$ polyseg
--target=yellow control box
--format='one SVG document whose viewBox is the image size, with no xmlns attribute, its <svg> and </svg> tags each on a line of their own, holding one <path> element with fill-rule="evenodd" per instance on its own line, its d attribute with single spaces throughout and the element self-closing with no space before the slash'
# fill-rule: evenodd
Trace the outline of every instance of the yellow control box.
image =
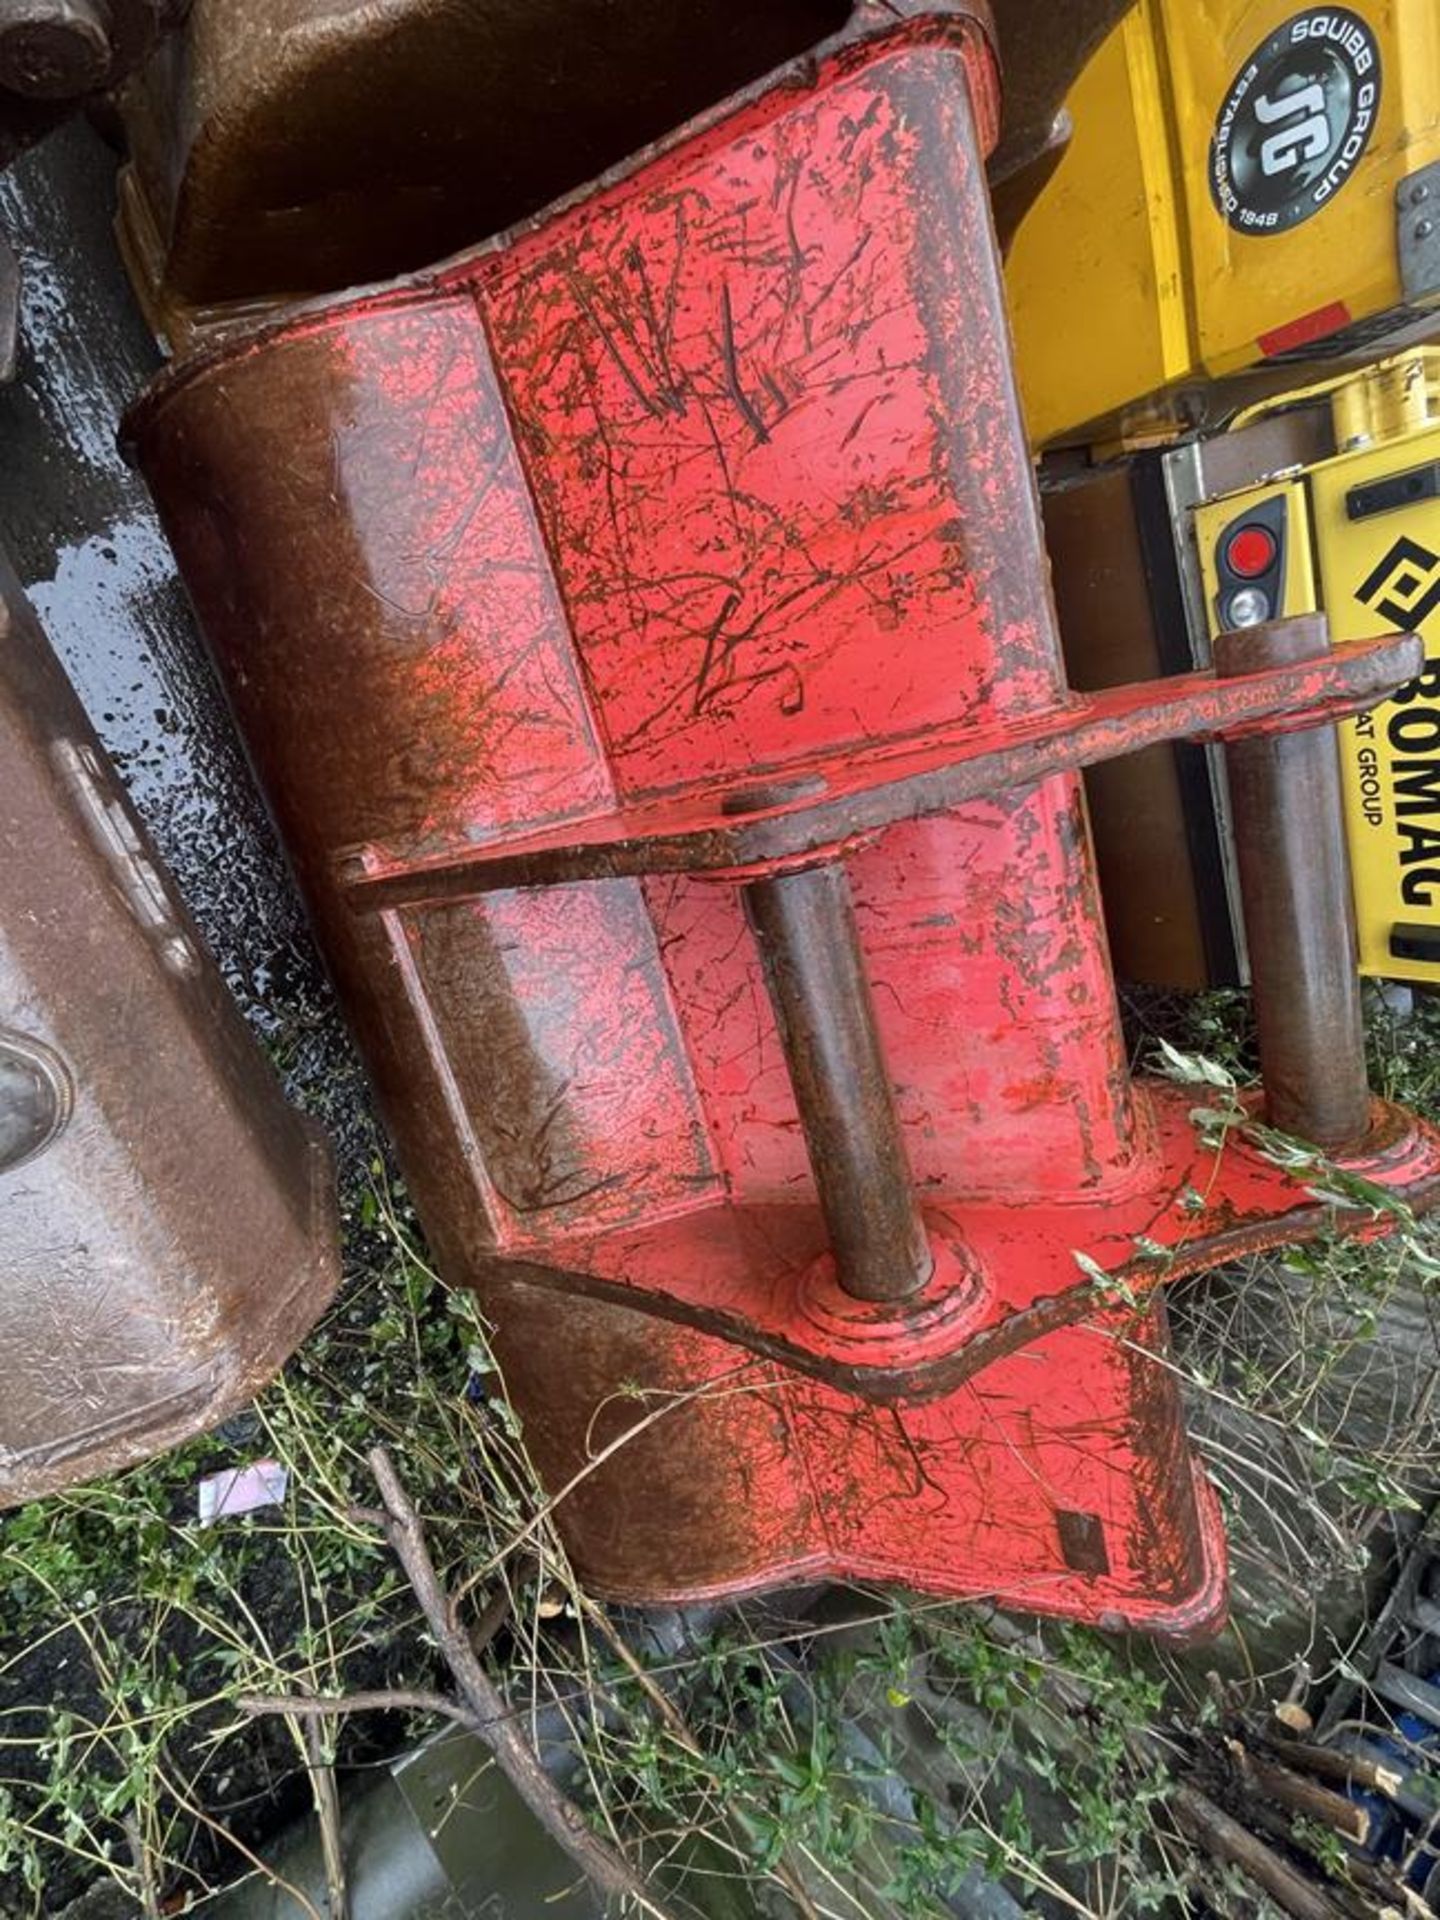
<svg viewBox="0 0 1440 1920">
<path fill-rule="evenodd" d="M 1301 472 L 1208 501 L 1195 510 L 1194 531 L 1211 632 L 1264 618 L 1324 609 L 1336 644 L 1400 628 L 1424 638 L 1428 662 L 1421 676 L 1392 700 L 1339 728 L 1362 973 L 1419 982 L 1440 982 L 1440 349 L 1429 349 L 1362 372 L 1337 390 L 1331 403 L 1341 452 Z"/>
</svg>

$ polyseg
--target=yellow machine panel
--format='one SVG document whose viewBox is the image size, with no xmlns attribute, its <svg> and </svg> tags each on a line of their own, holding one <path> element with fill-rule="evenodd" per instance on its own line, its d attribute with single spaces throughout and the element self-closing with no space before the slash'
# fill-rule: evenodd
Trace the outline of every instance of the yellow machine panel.
<svg viewBox="0 0 1440 1920">
<path fill-rule="evenodd" d="M 1295 0 L 1142 0 L 1100 48 L 1069 96 L 1074 139 L 1014 238 L 1007 269 L 1022 388 L 1035 443 L 1165 434 L 1184 422 L 1184 396 L 1201 399 L 1210 382 L 1248 369 L 1380 348 L 1380 335 L 1416 323 L 1440 296 L 1440 8 L 1436 0 L 1353 0 L 1352 6 L 1299 6 Z"/>
<path fill-rule="evenodd" d="M 1237 622 L 1228 616 L 1226 587 L 1222 586 L 1218 559 L 1227 529 L 1277 520 L 1282 530 L 1277 539 L 1278 579 L 1264 618 L 1275 618 L 1317 610 L 1318 600 L 1309 518 L 1308 490 L 1304 479 L 1293 478 L 1261 485 L 1204 503 L 1195 512 L 1196 535 L 1206 595 L 1210 637 Z M 1229 594 L 1246 589 L 1231 583 Z M 1265 511 L 1276 506 L 1278 515 Z"/>
<path fill-rule="evenodd" d="M 1342 728 L 1347 813 L 1363 972 L 1415 980 L 1440 980 L 1440 426 L 1394 443 L 1349 453 L 1315 468 L 1311 477 L 1312 515 L 1323 597 L 1334 640 L 1344 642 L 1396 627 L 1420 633 L 1426 641 L 1427 670 L 1395 699 Z"/>
<path fill-rule="evenodd" d="M 1402 304 L 1395 198 L 1396 183 L 1440 155 L 1440 9 L 1435 0 L 1360 0 L 1352 7 L 1299 7 L 1285 0 L 1216 5 L 1212 0 L 1165 0 L 1165 33 L 1187 224 L 1197 363 L 1212 376 L 1250 365 L 1272 352 L 1293 350 Z"/>
<path fill-rule="evenodd" d="M 1426 371 L 1440 378 L 1440 356 L 1420 355 L 1359 375 L 1333 397 L 1337 430 L 1361 443 L 1280 483 L 1262 484 L 1203 503 L 1195 511 L 1195 534 L 1211 635 L 1225 625 L 1323 608 L 1337 644 L 1396 628 L 1420 633 L 1427 643 L 1426 672 L 1392 700 L 1339 728 L 1361 968 L 1364 974 L 1420 982 L 1440 982 L 1440 420 L 1425 410 Z M 1269 540 L 1278 554 L 1268 573 L 1258 571 Z M 1258 594 L 1250 606 L 1236 603 L 1237 593 Z"/>
</svg>

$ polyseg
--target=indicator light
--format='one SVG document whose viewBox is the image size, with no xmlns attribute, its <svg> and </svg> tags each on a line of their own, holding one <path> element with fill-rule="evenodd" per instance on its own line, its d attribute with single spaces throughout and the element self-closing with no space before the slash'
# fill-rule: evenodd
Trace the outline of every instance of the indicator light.
<svg viewBox="0 0 1440 1920">
<path fill-rule="evenodd" d="M 1270 617 L 1271 605 L 1267 595 L 1258 589 L 1252 587 L 1239 589 L 1228 597 L 1225 607 L 1225 622 L 1232 628 L 1250 627 L 1260 624 Z"/>
<path fill-rule="evenodd" d="M 1266 526 L 1253 523 L 1240 527 L 1227 541 L 1224 560 L 1231 571 L 1242 578 L 1255 579 L 1265 574 L 1275 562 L 1278 549 L 1275 535 Z"/>
</svg>

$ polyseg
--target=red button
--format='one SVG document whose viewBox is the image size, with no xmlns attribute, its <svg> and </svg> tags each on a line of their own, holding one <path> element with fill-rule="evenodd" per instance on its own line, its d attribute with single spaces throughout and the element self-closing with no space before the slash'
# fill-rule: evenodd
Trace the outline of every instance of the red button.
<svg viewBox="0 0 1440 1920">
<path fill-rule="evenodd" d="M 1275 560 L 1277 549 L 1276 537 L 1266 528 L 1258 524 L 1240 528 L 1229 540 L 1226 550 L 1226 560 L 1229 567 L 1235 574 L 1248 579 L 1256 578 L 1267 572 Z"/>
</svg>

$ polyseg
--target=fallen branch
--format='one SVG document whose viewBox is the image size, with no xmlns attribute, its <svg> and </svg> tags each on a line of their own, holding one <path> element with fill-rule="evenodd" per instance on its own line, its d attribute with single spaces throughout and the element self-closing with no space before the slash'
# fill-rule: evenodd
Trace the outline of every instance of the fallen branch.
<svg viewBox="0 0 1440 1920">
<path fill-rule="evenodd" d="M 1383 1794 L 1388 1798 L 1394 1799 L 1404 1783 L 1405 1775 L 1401 1767 L 1384 1765 L 1365 1755 L 1272 1737 L 1269 1743 L 1274 1752 L 1288 1765 L 1315 1775 Z"/>
<path fill-rule="evenodd" d="M 499 1767 L 547 1831 L 602 1893 L 635 1903 L 659 1916 L 663 1912 L 621 1854 L 588 1827 L 580 1810 L 549 1777 L 532 1746 L 510 1716 L 504 1698 L 484 1670 L 435 1573 L 419 1518 L 384 1447 L 375 1447 L 368 1459 L 385 1507 L 385 1533 L 410 1582 L 426 1620 L 474 1722 L 474 1730 L 492 1752 Z"/>
<path fill-rule="evenodd" d="M 363 1517 L 380 1525 L 406 1574 L 432 1634 L 461 1694 L 460 1703 L 436 1693 L 391 1689 L 332 1698 L 256 1695 L 242 1697 L 240 1707 L 249 1714 L 292 1714 L 309 1720 L 366 1710 L 409 1710 L 436 1713 L 462 1724 L 489 1748 L 498 1766 L 544 1828 L 602 1894 L 633 1903 L 659 1920 L 671 1918 L 619 1852 L 588 1827 L 580 1810 L 550 1778 L 499 1691 L 482 1668 L 470 1635 L 459 1623 L 454 1605 L 442 1588 L 428 1550 L 420 1520 L 384 1447 L 375 1447 L 368 1460 L 384 1503 L 384 1511 L 365 1511 Z"/>
<path fill-rule="evenodd" d="M 473 1639 L 459 1624 L 430 1559 L 420 1522 L 384 1449 L 375 1448 L 369 1461 L 385 1502 L 385 1511 L 356 1509 L 351 1517 L 374 1523 L 384 1531 L 411 1584 L 432 1633 L 463 1697 L 460 1702 L 437 1692 L 406 1689 L 369 1690 L 332 1697 L 301 1695 L 245 1695 L 237 1705 L 252 1716 L 288 1714 L 311 1721 L 365 1711 L 414 1711 L 449 1718 L 488 1745 L 498 1765 L 542 1825 L 601 1892 L 634 1902 L 660 1920 L 669 1918 L 620 1854 L 585 1824 L 582 1813 L 552 1781 L 514 1720 L 514 1715 L 479 1663 Z"/>
<path fill-rule="evenodd" d="M 1177 1782 L 1168 1802 L 1181 1829 L 1219 1862 L 1236 1866 L 1295 1920 L 1343 1920 L 1343 1910 L 1308 1878 L 1188 1782 Z"/>
<path fill-rule="evenodd" d="M 571 1841 L 581 1815 L 545 1775 L 527 1742 L 513 1725 L 514 1715 L 474 1657 L 494 1636 L 510 1611 L 509 1595 L 502 1592 L 468 1634 L 458 1623 L 454 1602 L 440 1588 L 417 1517 L 384 1450 L 376 1448 L 369 1461 L 387 1504 L 384 1510 L 352 1505 L 347 1514 L 353 1523 L 383 1530 L 400 1560 L 464 1698 L 461 1702 L 438 1692 L 407 1689 L 367 1690 L 339 1696 L 250 1694 L 238 1699 L 239 1710 L 253 1716 L 288 1715 L 316 1721 L 365 1711 L 425 1713 L 453 1721 L 489 1745 L 502 1769 L 557 1841 L 601 1888 L 641 1903 L 651 1914 L 665 1915 L 617 1853 L 587 1828 L 580 1828 L 586 1851 L 583 1858 Z M 676 1707 L 617 1632 L 603 1608 L 582 1594 L 584 1610 L 638 1683 L 670 1732 L 693 1756 L 704 1762 L 703 1750 Z M 781 1861 L 774 1873 L 804 1920 L 819 1920 L 818 1912 L 795 1868 Z M 532 1796 L 532 1773 L 540 1773 L 545 1801 L 556 1805 L 549 1819 Z M 506 1762 L 501 1746 L 518 1753 L 523 1778 L 517 1778 Z M 597 1850 L 606 1862 L 605 1873 L 619 1876 L 603 1879 L 591 1863 Z"/>
<path fill-rule="evenodd" d="M 1360 1847 L 1370 1839 L 1371 1815 L 1360 1804 L 1284 1766 L 1252 1753 L 1238 1740 L 1231 1739 L 1226 1744 L 1239 1773 L 1249 1788 L 1291 1811 L 1317 1821 Z"/>
<path fill-rule="evenodd" d="M 472 1731 L 480 1731 L 473 1714 L 459 1703 L 440 1693 L 403 1689 L 356 1691 L 342 1696 L 286 1695 L 243 1695 L 237 1702 L 239 1709 L 250 1716 L 293 1715 L 299 1718 L 318 1719 L 347 1716 L 357 1712 L 415 1712 L 447 1717 Z"/>
</svg>

